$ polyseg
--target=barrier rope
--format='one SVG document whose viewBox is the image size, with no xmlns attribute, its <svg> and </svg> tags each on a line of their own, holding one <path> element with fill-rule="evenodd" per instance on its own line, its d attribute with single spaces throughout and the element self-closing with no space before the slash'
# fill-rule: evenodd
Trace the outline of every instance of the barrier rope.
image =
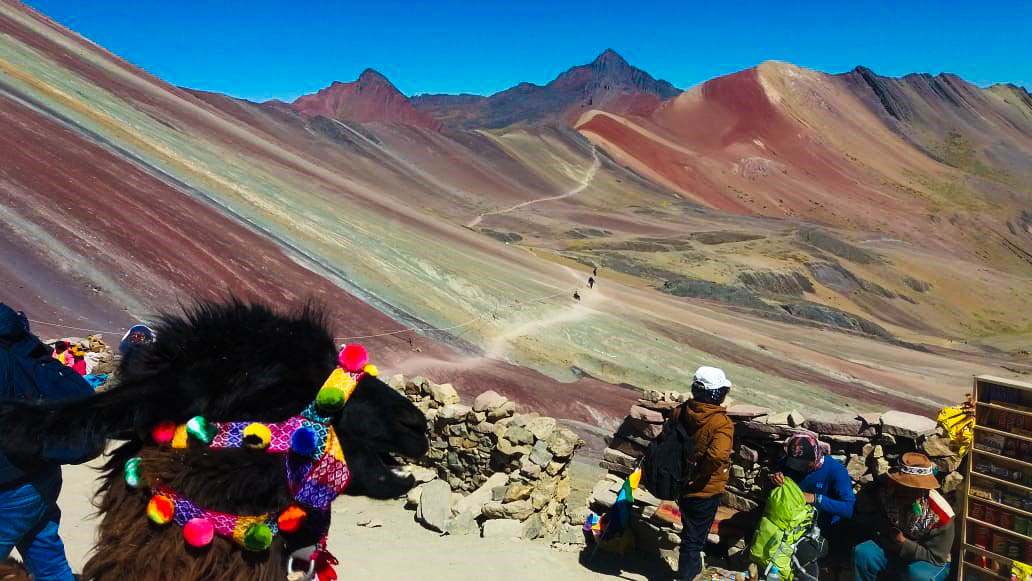
<svg viewBox="0 0 1032 581">
<path fill-rule="evenodd" d="M 512 309 L 522 304 L 537 304 L 564 295 L 570 295 L 574 292 L 582 290 L 579 286 L 548 295 L 523 301 L 517 300 L 500 306 L 490 311 L 482 313 L 462 323 L 445 327 L 411 327 L 373 334 L 347 337 L 335 337 L 334 341 L 345 341 L 383 337 L 415 332 L 420 333 L 450 331 L 468 326 L 489 316 L 496 316 L 499 312 Z M 53 328 L 80 331 L 92 334 L 97 334 L 117 336 L 123 336 L 124 332 L 82 328 L 53 322 L 30 319 L 29 321 L 34 324 L 45 325 Z"/>
</svg>

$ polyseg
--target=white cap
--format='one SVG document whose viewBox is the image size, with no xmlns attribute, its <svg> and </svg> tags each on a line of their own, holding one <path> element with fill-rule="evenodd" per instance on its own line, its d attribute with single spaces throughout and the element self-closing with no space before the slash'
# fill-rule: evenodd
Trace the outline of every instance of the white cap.
<svg viewBox="0 0 1032 581">
<path fill-rule="evenodd" d="M 714 367 L 706 366 L 702 366 L 697 369 L 694 378 L 694 382 L 698 383 L 703 389 L 714 390 L 726 387 L 731 387 L 732 383 L 727 378 L 723 370 Z"/>
</svg>

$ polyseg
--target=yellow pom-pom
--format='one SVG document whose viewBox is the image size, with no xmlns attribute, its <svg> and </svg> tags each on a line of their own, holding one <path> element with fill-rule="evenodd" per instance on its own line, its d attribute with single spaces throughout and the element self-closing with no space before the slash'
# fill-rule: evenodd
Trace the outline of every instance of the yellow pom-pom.
<svg viewBox="0 0 1032 581">
<path fill-rule="evenodd" d="M 272 435 L 269 427 L 264 424 L 255 422 L 248 425 L 243 431 L 243 441 L 249 447 L 257 449 L 266 449 L 270 444 Z"/>
<path fill-rule="evenodd" d="M 363 371 L 368 375 L 375 377 L 378 375 L 378 370 L 376 366 L 372 364 L 368 364 L 364 367 Z"/>
</svg>

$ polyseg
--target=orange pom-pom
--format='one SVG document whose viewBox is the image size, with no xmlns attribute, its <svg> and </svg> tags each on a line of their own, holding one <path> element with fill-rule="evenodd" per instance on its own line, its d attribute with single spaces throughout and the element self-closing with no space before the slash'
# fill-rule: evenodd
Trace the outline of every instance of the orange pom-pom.
<svg viewBox="0 0 1032 581">
<path fill-rule="evenodd" d="M 167 443 L 172 441 L 177 427 L 174 422 L 161 422 L 152 429 L 151 434 L 154 441 L 160 444 Z"/>
<path fill-rule="evenodd" d="M 347 345 L 341 351 L 339 357 L 339 365 L 349 372 L 356 373 L 361 372 L 368 361 L 368 354 L 365 348 L 360 345 Z"/>
<path fill-rule="evenodd" d="M 155 495 L 150 500 L 146 508 L 147 515 L 155 524 L 163 525 L 171 521 L 174 515 L 174 504 L 170 499 L 164 496 Z"/>
<path fill-rule="evenodd" d="M 307 515 L 304 510 L 296 505 L 291 505 L 280 514 L 277 520 L 280 531 L 287 533 L 292 533 L 298 531 L 303 525 L 306 519 Z"/>
</svg>

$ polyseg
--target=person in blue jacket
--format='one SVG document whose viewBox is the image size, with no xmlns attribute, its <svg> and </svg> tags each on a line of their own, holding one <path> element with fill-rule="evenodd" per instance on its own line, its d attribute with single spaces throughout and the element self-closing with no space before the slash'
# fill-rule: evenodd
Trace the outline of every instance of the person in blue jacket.
<svg viewBox="0 0 1032 581">
<path fill-rule="evenodd" d="M 807 433 L 799 433 L 792 436 L 786 441 L 784 457 L 779 465 L 779 470 L 773 474 L 771 479 L 775 485 L 783 485 L 785 476 L 790 477 L 803 491 L 806 502 L 817 508 L 817 523 L 823 537 L 829 540 L 830 544 L 838 544 L 834 540 L 842 535 L 841 522 L 852 519 L 856 498 L 854 493 L 852 480 L 844 465 L 836 459 L 824 455 L 821 444 L 814 435 Z M 816 574 L 816 563 L 813 564 L 811 574 Z"/>
<path fill-rule="evenodd" d="M 0 561 L 5 560 L 16 547 L 35 581 L 72 581 L 74 577 L 67 561 L 63 544 L 58 534 L 60 512 L 57 502 L 62 483 L 61 464 L 84 462 L 98 455 L 102 449 L 94 444 L 81 443 L 44 448 L 39 455 L 29 458 L 13 458 L 0 453 Z M 0 405 L 17 405 L 10 400 L 31 401 L 89 397 L 94 390 L 78 373 L 54 359 L 51 350 L 30 332 L 27 317 L 0 302 Z M 0 440 L 4 437 L 4 426 L 0 425 Z"/>
</svg>

